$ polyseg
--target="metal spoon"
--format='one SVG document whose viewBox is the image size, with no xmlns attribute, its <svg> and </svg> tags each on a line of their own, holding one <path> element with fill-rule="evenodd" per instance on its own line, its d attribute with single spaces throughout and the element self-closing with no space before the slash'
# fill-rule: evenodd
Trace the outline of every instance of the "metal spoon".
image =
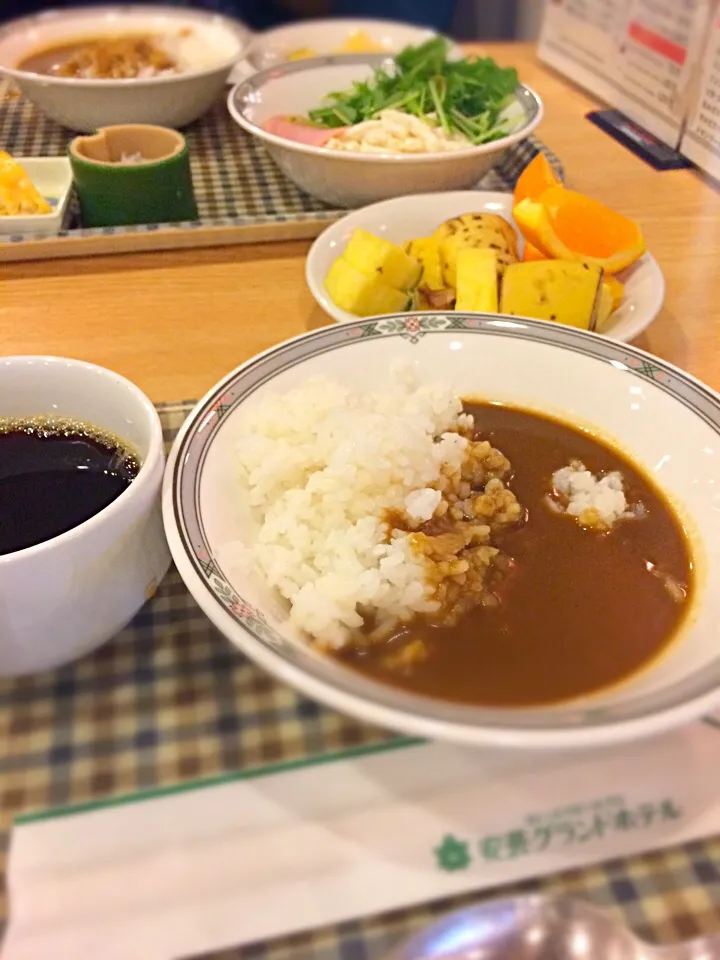
<svg viewBox="0 0 720 960">
<path fill-rule="evenodd" d="M 720 936 L 711 936 L 662 947 L 652 946 L 638 939 L 627 927 L 596 908 L 582 901 L 538 895 L 481 903 L 450 914 L 427 927 L 392 955 L 392 960 L 718 960 L 720 956 Z"/>
</svg>

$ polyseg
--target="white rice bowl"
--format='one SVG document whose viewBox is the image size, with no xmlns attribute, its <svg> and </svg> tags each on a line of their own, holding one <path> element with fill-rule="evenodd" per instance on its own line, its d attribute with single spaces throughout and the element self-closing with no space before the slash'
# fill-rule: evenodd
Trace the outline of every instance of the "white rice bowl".
<svg viewBox="0 0 720 960">
<path fill-rule="evenodd" d="M 141 123 L 180 128 L 194 121 L 212 105 L 223 90 L 231 69 L 250 47 L 252 38 L 249 30 L 240 22 L 208 11 L 158 5 L 129 4 L 122 6 L 79 7 L 45 11 L 0 24 L 0 73 L 10 79 L 38 109 L 52 119 L 70 129 L 82 132 L 93 132 L 101 127 L 125 123 Z M 32 53 L 86 38 L 146 34 L 162 39 L 169 52 L 178 58 L 181 72 L 126 79 L 102 79 L 50 76 L 21 69 L 19 65 Z"/>
<path fill-rule="evenodd" d="M 606 745 L 653 735 L 701 716 L 720 703 L 720 592 L 712 586 L 720 582 L 720 512 L 717 508 L 716 462 L 720 447 L 720 397 L 679 370 L 632 347 L 577 330 L 539 322 L 456 313 L 451 316 L 432 314 L 401 315 L 324 328 L 277 346 L 237 369 L 209 392 L 186 421 L 169 460 L 162 497 L 166 530 L 175 562 L 192 595 L 222 633 L 264 669 L 314 699 L 373 724 L 418 735 L 480 746 L 550 749 Z M 347 406 L 344 391 L 390 394 L 389 371 L 398 360 L 410 364 L 421 386 L 450 383 L 452 395 L 510 403 L 549 414 L 594 431 L 645 469 L 673 501 L 691 540 L 696 568 L 696 590 L 683 628 L 664 656 L 633 678 L 609 690 L 562 705 L 520 709 L 471 707 L 414 695 L 360 675 L 309 645 L 303 631 L 314 615 L 328 619 L 328 590 L 321 609 L 314 596 L 299 625 L 285 601 L 251 562 L 262 534 L 257 505 L 277 503 L 286 484 L 271 461 L 270 447 L 244 450 L 243 457 L 253 476 L 251 486 L 243 478 L 237 447 L 249 420 L 265 407 L 266 432 L 322 417 L 322 405 L 336 417 L 337 431 L 347 431 L 351 419 L 380 417 L 377 410 L 356 411 Z M 348 508 L 342 504 L 340 474 L 333 475 L 327 518 L 277 511 L 278 526 L 263 533 L 264 563 L 299 593 L 306 581 L 296 568 L 306 538 L 314 539 L 315 562 L 326 565 L 340 618 L 350 619 L 347 580 L 357 572 L 359 544 L 344 536 L 341 544 L 332 542 L 333 511 L 345 517 Z M 333 461 L 337 470 L 360 471 L 372 497 L 381 473 L 361 466 L 362 454 L 393 444 L 392 458 L 413 444 L 399 435 L 393 407 L 372 436 L 351 438 L 358 450 L 347 449 Z M 286 402 L 273 413 L 271 396 L 283 395 L 318 376 L 342 385 L 320 402 L 319 393 L 304 411 Z M 304 470 L 308 452 L 299 444 L 292 457 L 276 448 L 286 477 Z M 444 393 L 417 413 L 442 419 L 453 407 Z M 424 483 L 432 470 L 408 458 L 407 470 Z M 409 606 L 415 602 L 400 582 L 393 602 Z M 332 556 L 341 546 L 342 562 Z"/>
</svg>

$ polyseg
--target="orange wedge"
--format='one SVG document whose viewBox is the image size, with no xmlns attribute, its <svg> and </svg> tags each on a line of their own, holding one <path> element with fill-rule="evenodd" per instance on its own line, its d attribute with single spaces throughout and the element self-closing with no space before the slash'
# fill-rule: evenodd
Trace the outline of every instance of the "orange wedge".
<svg viewBox="0 0 720 960">
<path fill-rule="evenodd" d="M 513 193 L 513 201 L 515 205 L 527 198 L 538 199 L 543 192 L 553 186 L 560 184 L 560 180 L 544 154 L 540 151 L 524 169 L 517 181 Z"/>
<path fill-rule="evenodd" d="M 614 274 L 629 266 L 645 253 L 645 243 L 638 224 L 601 203 L 558 185 L 547 190 L 536 200 L 525 198 L 513 209 L 514 219 L 525 240 L 549 258 L 582 261 L 597 264 L 608 274 Z"/>
<path fill-rule="evenodd" d="M 546 255 L 526 241 L 524 248 L 522 260 L 526 262 L 531 261 L 544 260 L 548 259 Z"/>
</svg>

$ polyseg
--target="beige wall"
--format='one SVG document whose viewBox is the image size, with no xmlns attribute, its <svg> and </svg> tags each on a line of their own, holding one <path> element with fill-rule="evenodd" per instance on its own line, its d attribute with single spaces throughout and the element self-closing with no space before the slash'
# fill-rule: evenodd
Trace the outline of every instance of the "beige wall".
<svg viewBox="0 0 720 960">
<path fill-rule="evenodd" d="M 535 39 L 538 34 L 544 6 L 543 0 L 458 0 L 453 33 L 460 39 Z"/>
<path fill-rule="evenodd" d="M 519 0 L 518 5 L 518 15 L 517 20 L 518 24 L 517 39 L 536 40 L 539 35 L 544 7 L 544 0 Z"/>
</svg>

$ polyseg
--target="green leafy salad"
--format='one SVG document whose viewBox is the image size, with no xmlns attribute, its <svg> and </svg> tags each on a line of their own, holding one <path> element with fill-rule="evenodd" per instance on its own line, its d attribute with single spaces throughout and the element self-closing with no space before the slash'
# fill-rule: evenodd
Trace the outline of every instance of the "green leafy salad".
<svg viewBox="0 0 720 960">
<path fill-rule="evenodd" d="M 430 118 L 449 135 L 458 133 L 477 145 L 501 138 L 508 134 L 512 118 L 502 117 L 503 112 L 513 101 L 518 78 L 515 68 L 501 68 L 490 57 L 448 60 L 449 44 L 443 37 L 436 37 L 416 47 L 407 47 L 394 58 L 394 67 L 376 69 L 371 79 L 355 82 L 349 90 L 329 94 L 321 106 L 308 112 L 312 124 L 327 128 L 350 126 L 372 118 L 385 110 L 396 110 L 423 118 Z"/>
</svg>

